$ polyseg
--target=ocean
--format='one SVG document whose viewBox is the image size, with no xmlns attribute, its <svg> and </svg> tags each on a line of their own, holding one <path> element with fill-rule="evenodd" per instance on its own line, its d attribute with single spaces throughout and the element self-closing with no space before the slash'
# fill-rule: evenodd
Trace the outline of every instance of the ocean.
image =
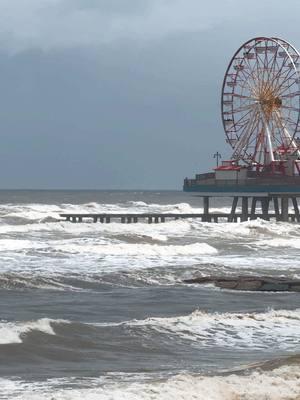
<svg viewBox="0 0 300 400">
<path fill-rule="evenodd" d="M 198 220 L 176 220 L 158 224 L 139 223 L 129 224 L 72 223 L 60 220 L 59 212 L 174 212 L 191 213 L 202 212 L 202 201 L 197 195 L 190 193 L 162 191 L 0 191 L 0 399 L 24 400 L 103 400 L 279 400 L 300 399 L 300 293 L 251 292 L 220 289 L 212 285 L 186 285 L 183 280 L 199 276 L 227 276 L 246 275 L 300 278 L 300 224 L 267 222 L 260 219 L 241 223 L 205 223 Z M 230 211 L 229 199 L 218 199 L 212 206 L 213 210 Z"/>
</svg>

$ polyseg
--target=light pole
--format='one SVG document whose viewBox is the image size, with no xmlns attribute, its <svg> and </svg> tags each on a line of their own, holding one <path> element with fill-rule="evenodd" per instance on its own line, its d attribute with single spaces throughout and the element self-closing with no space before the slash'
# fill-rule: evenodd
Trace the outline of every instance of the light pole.
<svg viewBox="0 0 300 400">
<path fill-rule="evenodd" d="M 217 162 L 217 168 L 219 165 L 219 159 L 223 158 L 222 157 L 221 155 L 218 151 L 213 155 L 214 159 L 215 157 Z"/>
</svg>

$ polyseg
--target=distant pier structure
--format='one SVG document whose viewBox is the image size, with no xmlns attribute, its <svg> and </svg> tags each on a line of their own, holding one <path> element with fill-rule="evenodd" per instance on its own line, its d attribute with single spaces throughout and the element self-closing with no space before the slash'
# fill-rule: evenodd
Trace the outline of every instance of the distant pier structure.
<svg viewBox="0 0 300 400">
<path fill-rule="evenodd" d="M 142 222 L 152 224 L 163 223 L 174 220 L 193 219 L 197 219 L 203 222 L 241 222 L 260 218 L 266 220 L 281 221 L 300 222 L 300 215 L 297 201 L 297 197 L 300 197 L 300 192 L 297 196 L 293 193 L 279 194 L 245 193 L 234 194 L 230 213 L 220 212 L 210 212 L 210 199 L 218 195 L 215 193 L 203 193 L 203 213 L 97 213 L 63 213 L 59 215 L 67 221 L 74 223 L 90 222 L 107 224 L 113 222 L 118 222 L 124 224 L 128 224 Z M 293 207 L 293 211 L 289 213 L 289 201 Z"/>
<path fill-rule="evenodd" d="M 243 44 L 232 57 L 224 77 L 221 96 L 221 108 L 222 120 L 227 142 L 232 148 L 231 160 L 225 161 L 211 173 L 197 174 L 191 179 L 185 178 L 183 189 L 187 192 L 196 192 L 203 197 L 204 214 L 209 215 L 209 205 L 211 197 L 224 196 L 232 198 L 232 206 L 228 221 L 240 220 L 244 221 L 260 217 L 267 220 L 274 218 L 278 221 L 296 221 L 300 223 L 298 201 L 300 194 L 300 77 L 299 71 L 300 56 L 296 48 L 286 41 L 279 38 L 257 37 Z M 242 213 L 236 212 L 239 204 Z M 289 214 L 289 205 L 293 212 Z"/>
<path fill-rule="evenodd" d="M 232 155 L 229 161 L 223 160 L 219 166 L 220 153 L 216 152 L 217 166 L 212 173 L 197 174 L 192 178 L 185 178 L 183 188 L 187 192 L 194 192 L 203 198 L 203 212 L 196 214 L 171 213 L 111 214 L 60 214 L 64 219 L 71 222 L 89 221 L 107 223 L 114 221 L 122 223 L 135 223 L 140 222 L 157 223 L 172 220 L 197 218 L 204 222 L 219 222 L 223 221 L 234 222 L 261 218 L 267 220 L 300 222 L 298 199 L 300 195 L 300 104 L 300 56 L 296 48 L 286 41 L 279 38 L 269 37 L 256 37 L 243 44 L 232 57 L 224 77 L 221 96 L 221 108 L 222 120 L 227 142 L 232 147 Z M 215 213 L 210 210 L 211 200 L 217 197 L 228 197 L 232 199 L 231 209 L 229 213 Z"/>
</svg>

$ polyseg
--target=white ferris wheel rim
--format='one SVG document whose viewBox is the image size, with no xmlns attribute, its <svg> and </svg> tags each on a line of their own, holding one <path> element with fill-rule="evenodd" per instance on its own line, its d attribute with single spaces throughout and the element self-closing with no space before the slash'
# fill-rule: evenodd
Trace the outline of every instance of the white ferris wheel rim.
<svg viewBox="0 0 300 400">
<path fill-rule="evenodd" d="M 262 152 L 268 150 L 270 161 L 274 161 L 274 143 L 276 148 L 288 148 L 297 149 L 294 139 L 300 123 L 300 77 L 296 62 L 300 61 L 300 54 L 293 45 L 283 39 L 272 37 L 256 37 L 245 42 L 234 54 L 230 61 L 223 80 L 221 105 L 222 115 L 222 120 L 227 139 L 234 151 L 233 157 L 244 161 L 249 164 L 261 162 Z M 291 87 L 297 87 L 296 91 L 283 95 Z M 233 105 L 239 102 L 240 107 L 235 109 Z M 272 98 L 272 104 L 270 100 L 264 102 L 263 98 Z M 259 138 L 260 132 L 264 131 L 263 139 Z M 260 145 L 260 157 L 256 154 Z M 251 144 L 255 151 L 251 155 Z M 231 84 L 231 91 L 225 88 Z M 264 55 L 264 59 L 260 58 L 259 53 Z M 289 81 L 289 86 L 283 85 Z M 239 84 L 239 94 L 236 88 Z M 265 112 L 271 107 L 271 112 Z M 279 54 L 282 58 L 280 64 Z M 251 65 L 251 59 L 255 61 Z M 287 74 L 284 68 L 288 68 Z M 241 132 L 239 126 L 243 127 Z M 264 92 L 264 97 L 260 96 Z"/>
</svg>

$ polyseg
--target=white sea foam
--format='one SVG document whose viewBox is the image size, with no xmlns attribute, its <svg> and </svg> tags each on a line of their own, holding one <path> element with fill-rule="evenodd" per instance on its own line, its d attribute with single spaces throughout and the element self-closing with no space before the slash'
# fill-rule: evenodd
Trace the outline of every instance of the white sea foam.
<svg viewBox="0 0 300 400">
<path fill-rule="evenodd" d="M 32 331 L 39 331 L 51 335 L 56 335 L 51 324 L 53 323 L 66 322 L 62 320 L 53 320 L 46 318 L 42 318 L 35 321 L 23 322 L 10 322 L 0 321 L 0 345 L 18 343 L 22 343 L 24 335 Z"/>
<path fill-rule="evenodd" d="M 81 205 L 62 204 L 58 205 L 40 204 L 7 204 L 0 206 L 0 259 L 2 271 L 15 272 L 20 271 L 45 276 L 70 274 L 74 269 L 74 265 L 79 266 L 82 274 L 95 272 L 106 273 L 120 269 L 131 270 L 170 266 L 173 268 L 199 265 L 199 271 L 203 272 L 206 264 L 215 264 L 214 273 L 240 270 L 258 272 L 268 270 L 276 270 L 281 267 L 290 276 L 289 271 L 296 272 L 295 254 L 300 247 L 300 228 L 297 224 L 276 223 L 259 220 L 235 224 L 225 223 L 213 224 L 191 219 L 172 221 L 162 224 L 150 224 L 142 222 L 135 224 L 123 224 L 117 223 L 103 224 L 86 223 L 74 224 L 67 222 L 43 222 L 47 216 L 57 217 L 60 212 L 72 211 L 89 212 L 100 212 L 143 211 L 143 207 L 162 212 L 176 211 L 181 212 L 198 212 L 199 210 L 185 203 L 163 205 L 138 202 L 128 202 L 120 204 L 110 204 L 88 203 Z M 21 217 L 27 215 L 30 222 L 15 223 L 10 220 L 12 215 Z M 280 253 L 280 267 L 278 263 Z"/>
<path fill-rule="evenodd" d="M 292 236 L 300 238 L 300 228 L 296 225 L 288 223 L 280 223 L 267 221 L 260 219 L 250 221 L 232 224 L 233 223 L 222 223 L 216 224 L 208 223 L 204 224 L 198 220 L 191 220 L 192 228 L 201 234 L 202 231 L 210 237 L 215 237 L 243 239 L 251 239 L 249 240 L 258 239 L 284 237 L 288 238 Z"/>
<path fill-rule="evenodd" d="M 83 244 L 74 244 L 70 244 L 56 245 L 55 248 L 64 252 L 94 254 L 100 255 L 123 256 L 141 256 L 145 257 L 150 256 L 170 256 L 172 257 L 190 255 L 217 254 L 217 250 L 213 247 L 205 243 L 197 243 L 186 245 L 168 245 L 146 244 L 133 244 L 129 243 L 123 244 L 95 245 Z"/>
<path fill-rule="evenodd" d="M 168 379 L 149 381 L 141 381 L 137 374 L 133 382 L 122 382 L 122 376 L 116 376 L 116 382 L 105 383 L 102 379 L 81 380 L 84 389 L 80 387 L 80 379 L 62 379 L 36 383 L 4 379 L 0 380 L 0 390 L 7 399 L 22 400 L 79 400 L 83 398 L 89 400 L 205 400 L 299 400 L 300 386 L 300 366 L 283 366 L 272 371 L 260 372 L 254 372 L 248 375 L 242 376 L 234 374 L 227 376 L 216 376 L 212 377 L 183 374 L 176 375 Z M 68 388 L 63 387 L 67 384 Z"/>
<path fill-rule="evenodd" d="M 289 311 L 283 310 L 275 311 L 274 310 L 264 313 L 225 313 L 221 314 L 217 313 L 208 313 L 196 311 L 189 315 L 167 318 L 150 318 L 143 320 L 134 320 L 112 325 L 117 325 L 132 326 L 150 329 L 162 334 L 171 335 L 175 335 L 183 339 L 192 341 L 197 345 L 207 347 L 216 346 L 245 349 L 245 348 L 258 349 L 276 348 L 288 350 L 299 346 L 300 316 L 300 310 Z M 97 324 L 101 326 L 111 325 L 112 324 Z"/>
<path fill-rule="evenodd" d="M 258 246 L 261 247 L 269 247 L 278 248 L 276 247 L 283 248 L 287 248 L 300 249 L 300 238 L 298 237 L 291 237 L 287 238 L 276 238 L 268 240 L 261 240 L 255 244 Z"/>
<path fill-rule="evenodd" d="M 71 212 L 76 213 L 122 213 L 149 212 L 166 213 L 170 212 L 193 213 L 198 213 L 202 211 L 202 208 L 192 208 L 188 203 L 169 204 L 165 205 L 159 204 L 129 201 L 129 202 L 117 204 L 110 204 L 108 203 L 104 204 L 93 202 L 82 204 L 71 204 L 65 203 L 58 205 L 31 203 L 33 204 L 4 204 L 0 206 L 0 217 L 19 217 L 37 220 L 45 217 L 45 215 L 58 216 L 59 213 Z"/>
</svg>

